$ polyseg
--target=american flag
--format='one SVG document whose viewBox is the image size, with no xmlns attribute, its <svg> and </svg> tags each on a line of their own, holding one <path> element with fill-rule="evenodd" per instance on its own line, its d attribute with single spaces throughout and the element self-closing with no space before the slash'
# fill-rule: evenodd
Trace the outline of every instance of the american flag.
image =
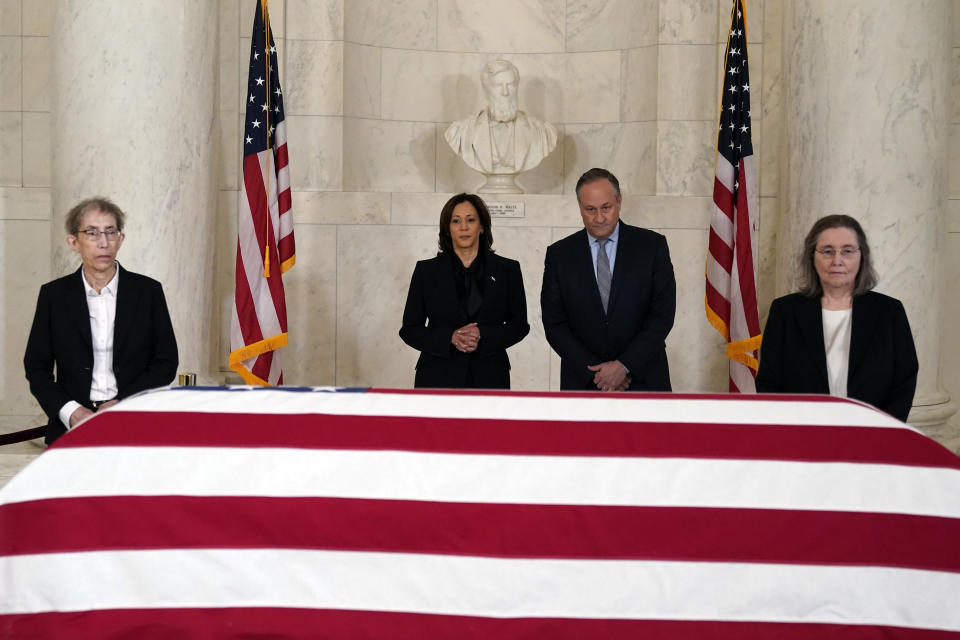
<svg viewBox="0 0 960 640">
<path fill-rule="evenodd" d="M 286 305 L 282 275 L 296 262 L 288 155 L 282 96 L 277 61 L 277 52 L 269 25 L 266 0 L 257 0 L 252 36 L 243 145 L 243 174 L 239 204 L 234 305 L 231 326 L 231 349 L 229 364 L 248 384 L 267 385 L 284 384 L 280 355 L 276 350 L 288 343 Z"/>
<path fill-rule="evenodd" d="M 744 7 L 742 0 L 734 0 L 729 36 L 725 56 L 723 89 L 719 122 L 717 159 L 706 269 L 705 309 L 708 320 L 727 341 L 727 356 L 729 360 L 729 391 L 755 393 L 755 377 L 758 366 L 757 353 L 761 340 L 756 291 L 756 274 L 754 257 L 757 253 L 758 213 L 757 185 L 751 136 L 750 89 Z"/>
<path fill-rule="evenodd" d="M 174 388 L 128 399 L 69 432 L 0 490 L 0 638 L 332 638 L 469 639 L 566 638 L 739 639 L 960 638 L 960 459 L 903 423 L 863 404 L 831 397 L 424 392 Z"/>
</svg>

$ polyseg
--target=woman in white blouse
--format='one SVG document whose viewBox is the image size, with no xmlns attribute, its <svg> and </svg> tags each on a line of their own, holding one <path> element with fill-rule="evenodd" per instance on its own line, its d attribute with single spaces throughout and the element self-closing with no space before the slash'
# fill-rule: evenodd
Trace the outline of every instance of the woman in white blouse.
<svg viewBox="0 0 960 640">
<path fill-rule="evenodd" d="M 854 217 L 832 214 L 817 221 L 806 237 L 800 262 L 801 286 L 799 291 L 777 299 L 772 303 L 762 341 L 760 365 L 755 385 L 760 393 L 815 393 L 849 397 L 869 403 L 903 421 L 907 419 L 915 392 L 918 364 L 913 339 L 903 305 L 896 299 L 871 291 L 877 282 L 865 233 Z"/>
</svg>

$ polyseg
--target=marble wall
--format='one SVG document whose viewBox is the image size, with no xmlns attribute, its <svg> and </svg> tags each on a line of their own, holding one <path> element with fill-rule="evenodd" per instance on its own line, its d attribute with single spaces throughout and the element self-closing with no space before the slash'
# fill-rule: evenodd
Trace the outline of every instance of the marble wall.
<svg viewBox="0 0 960 640">
<path fill-rule="evenodd" d="M 29 392 L 23 376 L 22 357 L 39 286 L 49 279 L 51 270 L 51 156 L 50 133 L 51 105 L 51 29 L 52 0 L 0 0 L 0 348 L 4 356 L 0 365 L 0 433 L 17 430 L 37 423 L 38 407 Z M 0 460 L 0 482 L 5 474 L 5 462 Z"/>
<path fill-rule="evenodd" d="M 441 205 L 453 192 L 475 189 L 483 180 L 450 152 L 441 135 L 449 123 L 484 106 L 478 73 L 485 61 L 504 56 L 520 68 L 520 108 L 554 123 L 561 134 L 557 150 L 539 167 L 519 178 L 527 194 L 503 199 L 525 203 L 525 217 L 494 221 L 497 250 L 522 262 L 532 334 L 510 351 L 516 389 L 558 388 L 559 362 L 546 343 L 539 317 L 539 292 L 545 246 L 580 226 L 572 185 L 583 170 L 602 165 L 619 175 L 624 191 L 623 219 L 667 235 L 678 280 L 678 320 L 667 342 L 675 389 L 718 392 L 727 389 L 723 341 L 706 322 L 703 311 L 703 269 L 712 190 L 716 112 L 730 2 L 724 0 L 272 0 L 270 7 L 285 93 L 298 253 L 296 266 L 286 276 L 291 347 L 283 351 L 288 384 L 411 387 L 416 354 L 396 336 L 413 262 L 435 254 L 436 222 Z M 0 428 L 40 419 L 23 380 L 20 360 L 37 288 L 55 272 L 53 251 L 62 215 L 51 192 L 50 112 L 52 0 L 0 0 L 0 265 L 0 334 L 6 358 L 0 368 Z M 228 381 L 229 313 L 233 282 L 241 127 L 254 0 L 217 0 L 207 32 L 215 43 L 215 90 L 207 95 L 215 112 L 208 150 L 217 196 L 209 211 L 193 211 L 215 238 L 203 291 L 211 291 L 211 339 L 191 343 L 201 380 Z M 785 67 L 791 43 L 784 41 L 784 22 L 793 0 L 746 0 L 754 135 L 760 182 L 759 296 L 762 319 L 771 299 L 786 287 L 777 277 L 778 256 L 794 250 L 777 244 L 786 175 Z M 939 247 L 944 273 L 930 282 L 946 283 L 960 275 L 960 97 L 955 90 L 950 102 L 949 208 Z M 956 295 L 944 296 L 942 341 L 941 384 L 955 399 L 960 393 L 960 339 L 949 328 L 960 307 Z M 960 26 L 954 17 L 951 66 L 954 88 L 960 86 Z M 183 303 L 170 307 L 180 331 L 207 331 L 187 321 L 191 310 Z M 124 88 L 119 86 L 103 108 L 124 108 Z M 161 255 L 143 270 L 169 274 Z M 960 0 L 947 0 L 956 15 Z"/>
<path fill-rule="evenodd" d="M 957 320 L 960 316 L 960 297 L 957 293 L 956 283 L 960 281 L 960 0 L 951 0 L 950 38 L 951 50 L 950 68 L 952 92 L 949 99 L 948 184 L 948 201 L 945 215 L 944 232 L 940 239 L 938 252 L 940 272 L 936 287 L 943 296 L 941 311 L 940 364 L 941 383 L 956 403 L 960 396 L 960 332 L 956 331 Z M 955 415 L 950 424 L 960 425 L 960 419 Z"/>
</svg>

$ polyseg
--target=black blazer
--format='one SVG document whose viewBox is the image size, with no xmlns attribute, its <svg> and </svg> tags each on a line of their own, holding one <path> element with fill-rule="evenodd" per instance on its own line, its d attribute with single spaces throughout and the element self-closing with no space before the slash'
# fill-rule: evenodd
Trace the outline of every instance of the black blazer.
<svg viewBox="0 0 960 640">
<path fill-rule="evenodd" d="M 450 257 L 443 254 L 417 263 L 411 281 L 399 334 L 405 343 L 421 352 L 416 368 L 415 387 L 442 388 L 463 388 L 469 372 L 477 388 L 510 388 L 510 365 L 505 349 L 521 341 L 529 331 L 523 282 L 519 263 L 488 251 L 485 255 L 484 276 L 485 282 L 483 299 L 477 321 L 481 338 L 476 351 L 470 354 L 460 352 L 451 343 L 452 332 L 469 322 L 459 304 Z"/>
<path fill-rule="evenodd" d="M 24 358 L 25 371 L 31 390 L 49 419 L 46 440 L 49 444 L 66 431 L 58 415 L 63 405 L 72 400 L 92 409 L 89 396 L 92 379 L 93 355 L 89 314 L 81 271 L 76 272 L 45 284 L 41 288 Z M 114 333 L 114 354 L 113 371 L 117 381 L 119 400 L 144 390 L 169 384 L 175 376 L 178 363 L 177 345 L 161 285 L 151 278 L 125 270 L 119 266 Z"/>
<path fill-rule="evenodd" d="M 617 359 L 629 369 L 632 380 L 629 390 L 671 391 L 665 340 L 674 323 L 676 288 L 673 269 L 665 237 L 652 231 L 628 225 L 621 221 L 607 314 L 603 309 L 595 274 L 586 230 L 581 230 L 549 246 L 546 253 L 541 299 L 542 318 L 547 341 L 561 357 L 561 390 L 596 390 L 593 380 L 594 374 L 586 366 Z"/>
<path fill-rule="evenodd" d="M 854 296 L 847 387 L 847 396 L 868 403 L 903 421 L 907 419 L 912 404 L 918 373 L 918 362 L 912 334 L 903 305 L 897 299 L 875 292 Z M 756 387 L 759 392 L 802 393 L 829 394 L 820 300 L 795 293 L 773 300 L 763 335 Z"/>
</svg>

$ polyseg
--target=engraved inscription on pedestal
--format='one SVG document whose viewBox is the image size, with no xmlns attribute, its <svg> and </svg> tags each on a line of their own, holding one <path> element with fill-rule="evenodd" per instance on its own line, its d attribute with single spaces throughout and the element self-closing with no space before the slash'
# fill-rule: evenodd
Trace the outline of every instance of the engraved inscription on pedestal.
<svg viewBox="0 0 960 640">
<path fill-rule="evenodd" d="M 525 218 L 525 203 L 521 202 L 495 202 L 485 201 L 491 217 L 499 218 Z"/>
<path fill-rule="evenodd" d="M 488 181 L 477 191 L 481 193 L 524 193 L 515 181 L 516 175 L 534 168 L 555 149 L 557 142 L 557 130 L 552 124 L 518 110 L 519 71 L 510 61 L 496 60 L 485 65 L 481 73 L 481 81 L 488 105 L 474 116 L 453 122 L 445 133 L 445 138 L 452 149 L 470 167 L 486 176 Z"/>
</svg>

